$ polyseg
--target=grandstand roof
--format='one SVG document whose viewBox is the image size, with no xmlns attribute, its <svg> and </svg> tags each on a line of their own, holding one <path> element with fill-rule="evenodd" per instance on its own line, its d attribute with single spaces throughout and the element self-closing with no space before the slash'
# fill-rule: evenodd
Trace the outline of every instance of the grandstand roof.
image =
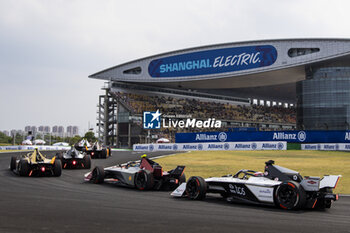
<svg viewBox="0 0 350 233">
<path fill-rule="evenodd" d="M 112 67 L 89 76 L 91 78 L 122 82 L 129 82 L 155 86 L 189 89 L 205 89 L 209 91 L 215 89 L 234 89 L 243 96 L 248 93 L 250 98 L 254 94 L 258 96 L 274 96 L 286 100 L 295 98 L 295 83 L 305 79 L 305 70 L 310 66 L 332 65 L 337 66 L 350 65 L 350 39 L 284 39 L 282 40 L 272 40 L 252 41 L 212 45 L 181 50 L 160 54 L 136 60 Z"/>
</svg>

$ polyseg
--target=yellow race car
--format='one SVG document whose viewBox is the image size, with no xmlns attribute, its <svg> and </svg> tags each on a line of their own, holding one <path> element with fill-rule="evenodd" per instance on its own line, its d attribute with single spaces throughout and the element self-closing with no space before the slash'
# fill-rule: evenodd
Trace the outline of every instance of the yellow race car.
<svg viewBox="0 0 350 233">
<path fill-rule="evenodd" d="M 11 158 L 10 169 L 16 174 L 23 176 L 57 176 L 55 177 L 61 176 L 62 166 L 61 161 L 55 157 L 49 159 L 44 155 L 37 149 L 33 150 L 35 151 L 23 155 L 17 156 L 12 156 Z"/>
</svg>

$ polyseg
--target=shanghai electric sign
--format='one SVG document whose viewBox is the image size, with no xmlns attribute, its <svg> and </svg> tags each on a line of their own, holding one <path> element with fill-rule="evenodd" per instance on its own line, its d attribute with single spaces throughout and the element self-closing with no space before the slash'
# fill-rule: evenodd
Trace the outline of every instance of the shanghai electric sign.
<svg viewBox="0 0 350 233">
<path fill-rule="evenodd" d="M 151 77 L 156 78 L 194 76 L 205 75 L 229 72 L 239 71 L 263 67 L 273 65 L 277 58 L 277 50 L 272 45 L 263 45 L 261 46 L 251 46 L 228 48 L 194 52 L 157 59 L 151 61 L 148 68 L 148 71 Z"/>
</svg>

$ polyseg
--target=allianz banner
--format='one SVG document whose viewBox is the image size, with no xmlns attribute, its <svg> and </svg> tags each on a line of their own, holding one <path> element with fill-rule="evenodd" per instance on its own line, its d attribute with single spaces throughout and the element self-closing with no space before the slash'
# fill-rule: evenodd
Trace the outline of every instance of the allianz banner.
<svg viewBox="0 0 350 233">
<path fill-rule="evenodd" d="M 25 145 L 20 145 L 18 146 L 0 146 L 0 150 L 32 150 L 36 149 L 41 150 L 68 150 L 72 147 L 58 146 L 48 146 L 42 145 L 44 146 L 32 145 L 27 146 Z"/>
<path fill-rule="evenodd" d="M 218 151 L 222 151 L 226 150 L 229 151 L 234 150 L 238 151 L 259 150 L 286 150 L 287 146 L 287 142 L 278 141 L 274 142 L 230 142 L 208 143 L 170 143 L 148 144 L 133 144 L 133 151 L 146 151 L 150 152 L 155 151 Z"/>
<path fill-rule="evenodd" d="M 350 143 L 350 131 L 257 131 L 253 132 L 210 132 L 188 133 L 176 133 L 176 143 L 216 142 L 233 142 L 256 141 L 284 141 L 294 143 Z"/>
<path fill-rule="evenodd" d="M 348 143 L 336 143 L 330 144 L 321 143 L 317 144 L 301 144 L 301 150 L 316 150 L 333 151 L 350 151 L 350 144 Z"/>
</svg>

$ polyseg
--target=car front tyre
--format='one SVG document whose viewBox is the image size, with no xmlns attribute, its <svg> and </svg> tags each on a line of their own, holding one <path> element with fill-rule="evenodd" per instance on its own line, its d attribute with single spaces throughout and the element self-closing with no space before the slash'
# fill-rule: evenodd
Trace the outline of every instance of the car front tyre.
<svg viewBox="0 0 350 233">
<path fill-rule="evenodd" d="M 205 181 L 202 177 L 197 176 L 193 176 L 189 178 L 186 185 L 186 193 L 189 198 L 193 200 L 201 200 L 205 198 L 206 197 L 207 185 Z"/>
<path fill-rule="evenodd" d="M 10 170 L 15 170 L 16 168 L 16 159 L 18 159 L 14 156 L 12 156 L 11 159 L 10 166 Z"/>
<path fill-rule="evenodd" d="M 104 182 L 105 172 L 104 173 L 104 168 L 99 166 L 95 167 L 92 173 L 92 177 L 91 181 L 96 184 L 100 184 Z"/>
</svg>

